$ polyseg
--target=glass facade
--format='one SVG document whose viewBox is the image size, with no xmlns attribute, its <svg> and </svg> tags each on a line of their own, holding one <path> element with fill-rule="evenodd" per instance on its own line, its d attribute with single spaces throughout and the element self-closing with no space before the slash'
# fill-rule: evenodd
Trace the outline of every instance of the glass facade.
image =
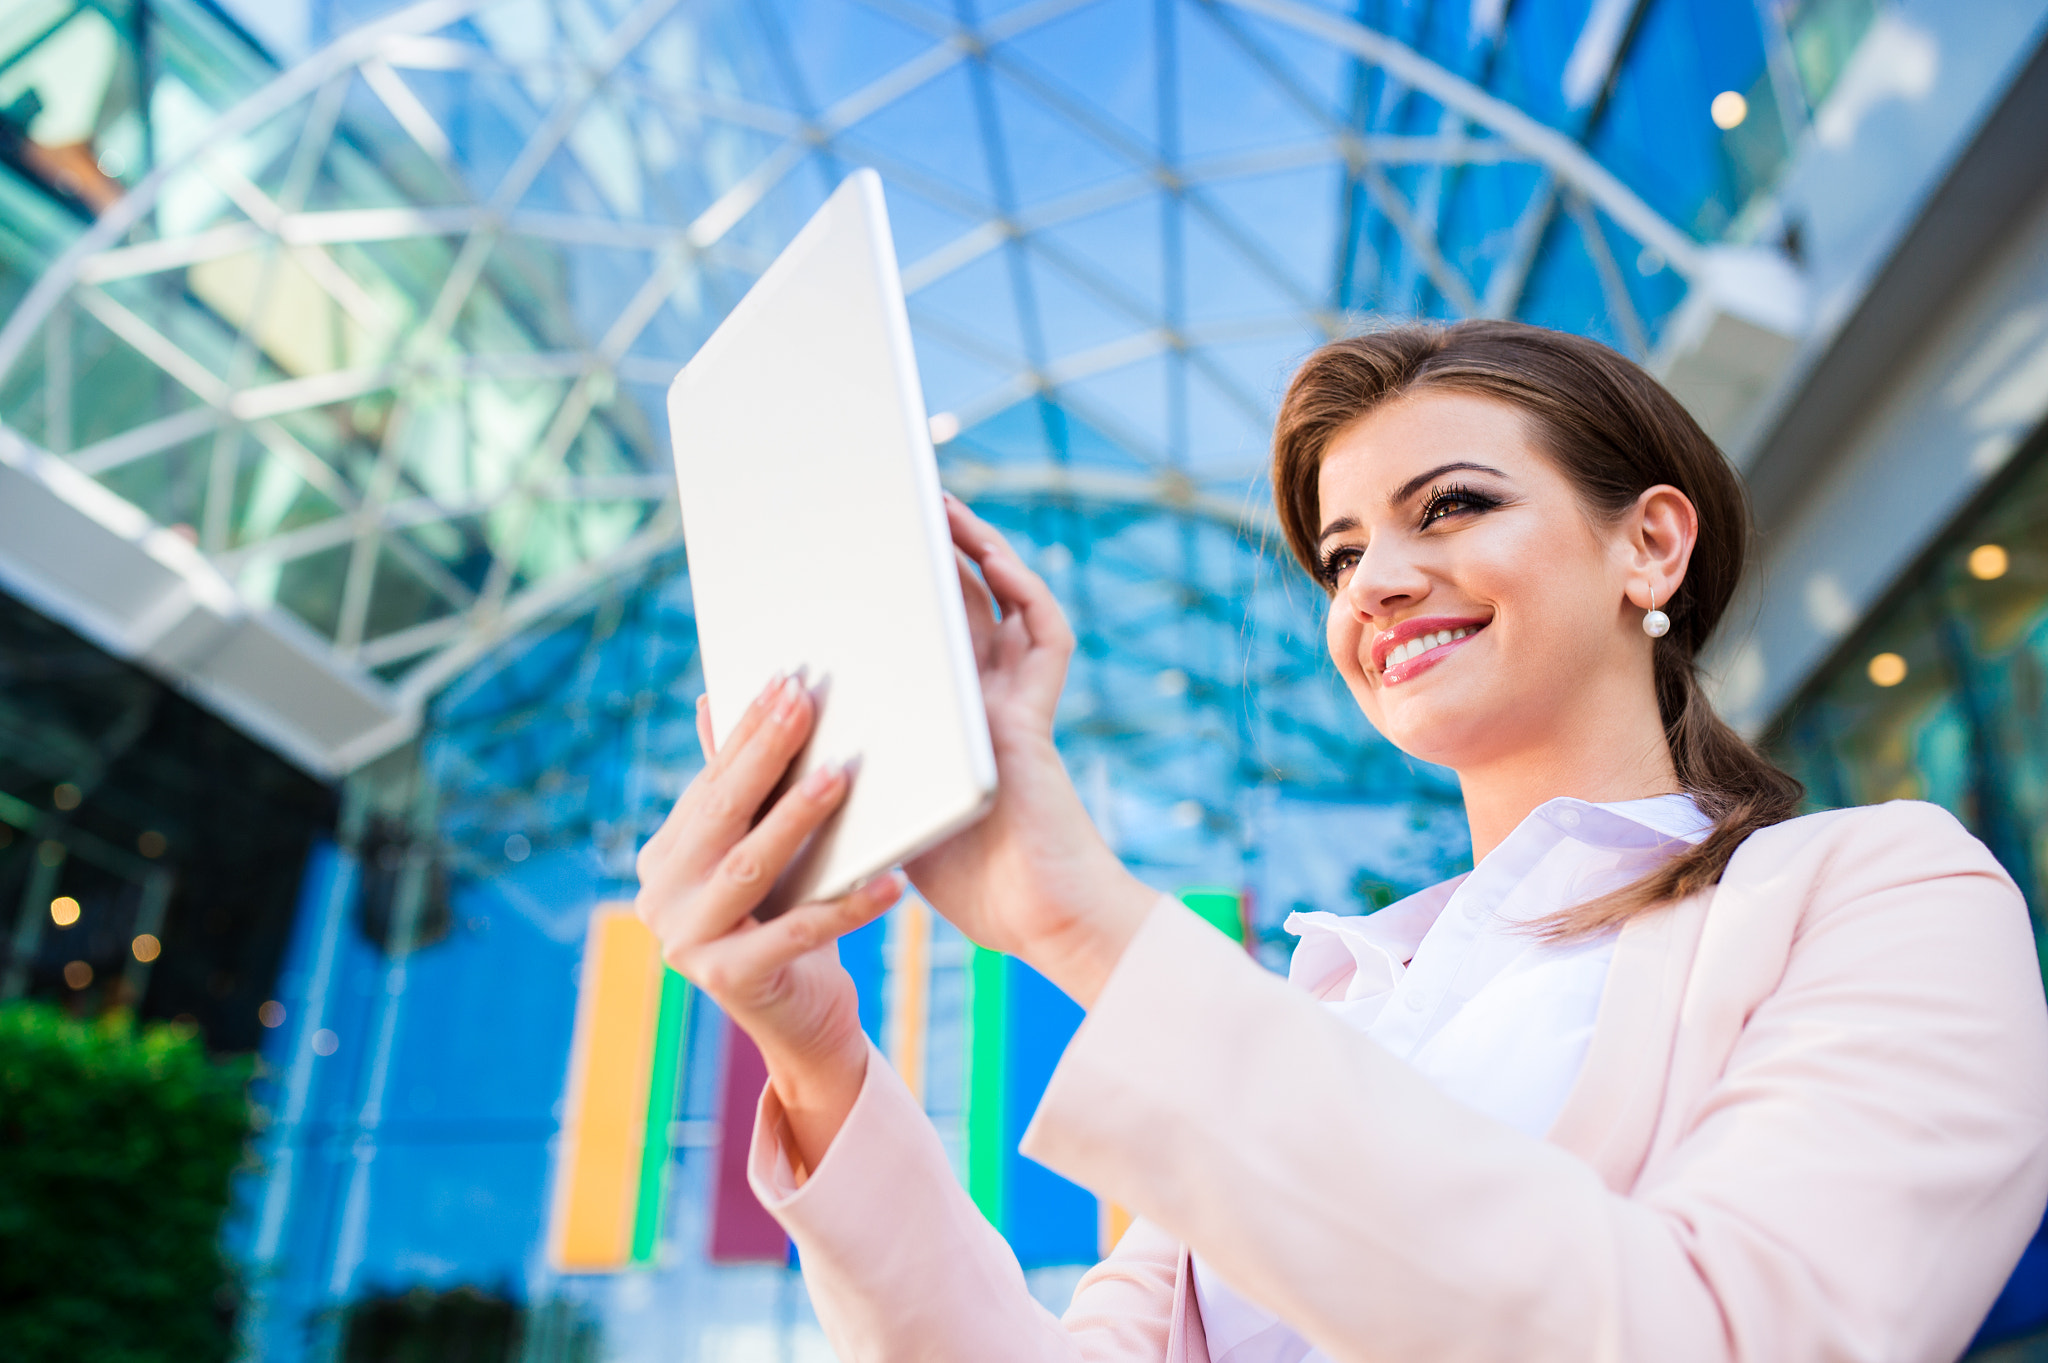
<svg viewBox="0 0 2048 1363">
<path fill-rule="evenodd" d="M 2037 435 L 1802 693 L 1775 727 L 1770 745 L 1806 784 L 1814 807 L 1827 808 L 1902 799 L 1929 800 L 1948 809 L 1989 846 L 2025 892 L 2038 920 L 2048 907 L 2048 718 L 2048 441 Z"/>
<path fill-rule="evenodd" d="M 700 764 L 690 715 L 702 681 L 666 446 L 665 385 L 849 167 L 883 172 L 944 481 L 1010 535 L 1061 596 L 1081 640 L 1057 735 L 1089 808 L 1126 861 L 1160 888 L 1226 891 L 1253 952 L 1280 966 L 1293 908 L 1368 910 L 1461 868 L 1468 854 L 1455 783 L 1372 736 L 1323 657 L 1320 593 L 1280 553 L 1262 474 L 1272 407 L 1294 361 L 1319 341 L 1384 317 L 1520 316 L 1656 357 L 1709 249 L 1782 245 L 1765 209 L 1797 136 L 1876 11 L 1855 0 L 1747 6 L 1711 0 L 1314 4 L 1288 0 L 431 0 L 400 10 L 360 0 L 22 0 L 0 19 L 0 460 L 175 538 L 244 612 L 411 725 L 311 754 L 338 794 L 289 769 L 269 814 L 223 799 L 191 813 L 296 832 L 282 883 L 250 884 L 268 953 L 198 1018 L 220 1046 L 263 1048 L 264 1158 L 230 1234 L 250 1274 L 242 1336 L 259 1358 L 364 1358 L 462 1336 L 522 1360 L 825 1358 L 787 1260 L 724 1263 L 711 1249 L 732 1113 L 720 1097 L 729 1036 L 713 1007 L 689 1012 L 672 1113 L 646 1114 L 669 1178 L 646 1266 L 618 1274 L 561 1273 L 544 1244 L 587 921 L 633 892 L 633 855 Z M 1074 1018 L 1063 998 L 905 904 L 858 950 L 871 1027 L 1055 1305 L 1119 1213 L 1006 1152 Z M 1895 727 L 1949 755 L 1959 804 L 1985 829 L 1969 705 L 1916 635 L 1892 644 L 1905 679 L 1882 693 L 1816 693 L 1787 729 L 1797 762 L 1869 769 L 1863 706 L 1935 696 Z M 0 787 L 46 803 L 96 759 L 82 750 L 28 762 L 34 720 L 0 728 Z M 172 900 L 164 961 L 195 961 L 215 907 Z M 1995 601 L 2043 570 L 2014 532 L 2004 573 L 1948 584 Z M 21 838 L 0 854 L 0 905 L 44 894 Z M 2038 682 L 1999 661 L 1995 684 L 2042 704 Z M 38 955 L 21 988 L 71 989 Z"/>
<path fill-rule="evenodd" d="M 271 998 L 291 924 L 289 914 L 313 840 L 332 834 L 334 793 L 141 669 L 112 658 L 66 629 L 0 594 L 0 935 L 0 1003 L 26 996 L 64 999 L 75 1014 L 91 1017 L 116 1008 L 200 1030 L 219 1050 L 254 1051 L 266 1035 L 260 1010 Z"/>
</svg>

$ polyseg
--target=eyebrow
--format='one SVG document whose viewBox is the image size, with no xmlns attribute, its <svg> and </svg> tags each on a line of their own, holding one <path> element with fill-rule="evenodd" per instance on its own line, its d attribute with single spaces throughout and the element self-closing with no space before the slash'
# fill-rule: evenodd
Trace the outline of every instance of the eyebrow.
<svg viewBox="0 0 2048 1363">
<path fill-rule="evenodd" d="M 1411 479 L 1393 492 L 1388 499 L 1389 506 L 1397 507 L 1411 498 L 1421 489 L 1436 479 L 1453 472 L 1477 472 L 1505 478 L 1505 474 L 1494 467 L 1468 461 L 1454 461 L 1434 468 Z M 1360 523 L 1355 517 L 1343 516 L 1328 523 L 1320 533 L 1316 542 L 1318 546 L 1333 535 L 1357 529 Z"/>
</svg>

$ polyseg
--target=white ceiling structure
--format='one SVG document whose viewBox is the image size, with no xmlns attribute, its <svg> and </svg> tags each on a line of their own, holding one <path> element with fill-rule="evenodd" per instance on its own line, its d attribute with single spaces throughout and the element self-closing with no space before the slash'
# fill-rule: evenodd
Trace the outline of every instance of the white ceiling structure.
<svg viewBox="0 0 2048 1363">
<path fill-rule="evenodd" d="M 1270 410 L 1290 360 L 1377 315 L 1524 316 L 1590 330 L 1683 371 L 1720 314 L 1665 328 L 1694 283 L 1739 276 L 1779 302 L 1761 335 L 1797 329 L 1796 281 L 1777 257 L 1700 244 L 1588 148 L 1645 5 L 1596 4 L 1565 56 L 1564 102 L 1541 118 L 1498 93 L 1504 19 L 1461 15 L 1447 57 L 1302 0 L 1033 0 L 993 12 L 907 0 L 427 0 L 360 26 L 225 108 L 184 86 L 143 100 L 157 148 L 38 280 L 0 330 L 0 582 L 122 655 L 143 660 L 316 773 L 340 775 L 411 737 L 430 698 L 487 652 L 678 544 L 661 399 L 667 382 L 846 168 L 876 165 L 887 185 L 946 481 L 968 498 L 1176 516 L 1230 529 L 1254 552 L 1270 521 L 1260 484 Z"/>
</svg>

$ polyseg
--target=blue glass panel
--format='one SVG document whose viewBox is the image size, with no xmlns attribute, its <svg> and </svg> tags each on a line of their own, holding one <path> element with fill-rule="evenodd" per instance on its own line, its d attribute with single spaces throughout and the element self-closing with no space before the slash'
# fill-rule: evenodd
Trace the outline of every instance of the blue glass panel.
<svg viewBox="0 0 2048 1363">
<path fill-rule="evenodd" d="M 878 1045 L 882 1045 L 885 1008 L 885 947 L 887 936 L 886 918 L 878 918 L 838 940 L 838 946 L 841 963 L 855 983 L 859 996 L 859 1017 L 864 1032 Z"/>
<path fill-rule="evenodd" d="M 1084 1013 L 1065 994 L 1024 963 L 1007 958 L 1009 1017 L 1008 1099 L 1006 1111 L 1010 1128 L 1006 1169 L 1005 1234 L 1024 1267 L 1094 1262 L 1098 1251 L 1098 1201 L 1091 1193 L 1014 1151 Z"/>
</svg>

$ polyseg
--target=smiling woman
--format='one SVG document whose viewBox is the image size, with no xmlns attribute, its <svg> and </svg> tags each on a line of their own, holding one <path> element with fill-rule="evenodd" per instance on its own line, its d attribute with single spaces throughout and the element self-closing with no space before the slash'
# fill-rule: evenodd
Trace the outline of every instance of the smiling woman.
<svg viewBox="0 0 2048 1363">
<path fill-rule="evenodd" d="M 957 1184 L 937 1132 L 857 1026 L 852 987 L 830 940 L 878 914 L 899 888 L 890 881 L 762 923 L 752 911 L 796 848 L 844 796 L 850 774 L 798 783 L 754 820 L 806 738 L 813 713 L 800 688 L 763 694 L 710 761 L 641 858 L 640 908 L 674 963 L 757 1040 L 769 1067 L 748 1170 L 757 1195 L 795 1239 L 815 1307 L 840 1357 L 1183 1363 L 1459 1358 L 1520 1363 L 1953 1360 L 1969 1340 L 2048 1201 L 2048 1023 L 2025 904 L 1988 852 L 1939 809 L 1907 803 L 1792 818 L 1800 789 L 1713 714 L 1693 660 L 1736 591 L 1748 533 L 1742 485 L 1689 415 L 1642 370 L 1596 343 L 1527 326 L 1482 322 L 1398 328 L 1333 343 L 1309 357 L 1289 390 L 1275 435 L 1274 484 L 1291 549 L 1329 591 L 1328 652 L 1366 718 L 1403 751 L 1455 769 L 1472 829 L 1474 871 L 1359 918 L 1300 911 L 1288 984 L 1122 867 L 1091 824 L 1050 737 L 1074 637 L 1047 587 L 984 522 L 949 505 L 1001 783 L 991 815 L 906 868 L 924 898 L 977 943 L 1018 956 L 1088 1009 L 1022 1142 L 1023 1153 L 1139 1215 L 1057 1322 L 1034 1305 L 1012 1255 Z"/>
<path fill-rule="evenodd" d="M 1716 717 L 1700 687 L 1694 659 L 1727 607 L 1742 573 L 1750 533 L 1745 493 L 1735 472 L 1685 409 L 1641 369 L 1595 341 L 1515 323 L 1480 321 L 1450 327 L 1408 326 L 1342 340 L 1320 349 L 1295 375 L 1276 427 L 1273 470 L 1281 524 L 1297 560 L 1331 592 L 1330 651 L 1366 714 L 1396 745 L 1461 772 L 1479 857 L 1526 813 L 1530 788 L 1554 779 L 1560 746 L 1595 758 L 1584 789 L 1683 792 L 1714 822 L 1711 834 L 1635 883 L 1575 907 L 1553 925 L 1564 936 L 1600 931 L 1643 909 L 1712 885 L 1746 836 L 1796 813 L 1801 788 Z M 1464 677 L 1390 698 L 1386 693 L 1462 651 Z"/>
</svg>

